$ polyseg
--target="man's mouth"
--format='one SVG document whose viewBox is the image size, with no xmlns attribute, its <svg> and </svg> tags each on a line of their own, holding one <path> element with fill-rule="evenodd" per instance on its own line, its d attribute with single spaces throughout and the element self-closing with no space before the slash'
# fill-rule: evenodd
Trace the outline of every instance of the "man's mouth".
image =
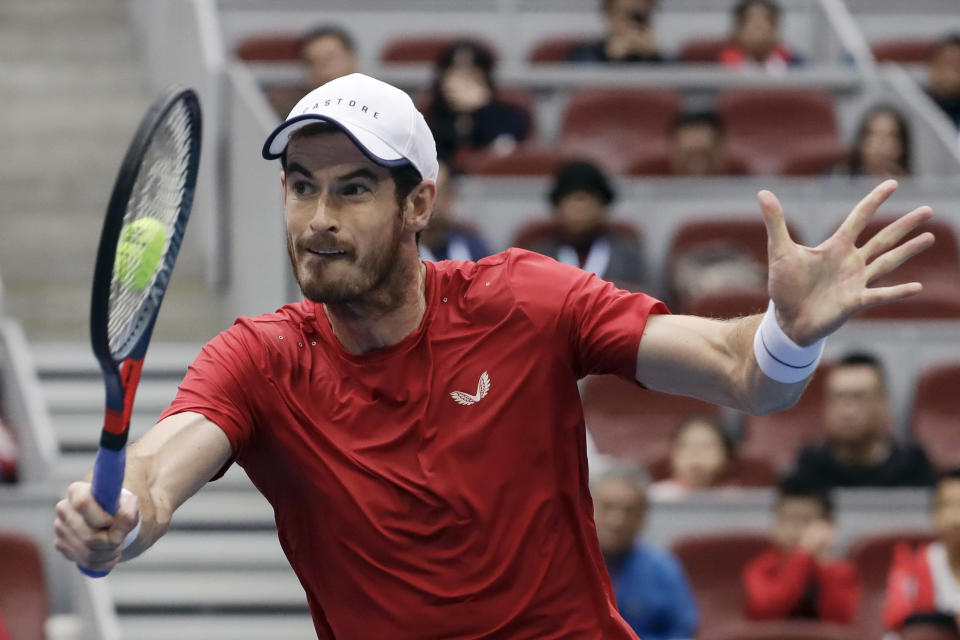
<svg viewBox="0 0 960 640">
<path fill-rule="evenodd" d="M 334 258 L 339 257 L 346 256 L 346 251 L 338 249 L 312 249 L 308 248 L 307 251 L 315 255 L 327 258 Z"/>
</svg>

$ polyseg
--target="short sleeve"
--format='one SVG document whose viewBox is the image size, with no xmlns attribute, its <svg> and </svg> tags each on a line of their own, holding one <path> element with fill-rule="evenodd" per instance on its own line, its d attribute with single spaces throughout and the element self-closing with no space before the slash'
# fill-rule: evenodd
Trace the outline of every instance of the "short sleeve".
<svg viewBox="0 0 960 640">
<path fill-rule="evenodd" d="M 589 374 L 614 374 L 630 380 L 635 380 L 638 349 L 647 319 L 651 314 L 668 314 L 668 309 L 661 301 L 642 293 L 631 293 L 580 269 L 559 263 L 550 258 L 527 251 L 511 250 L 512 269 L 516 295 L 532 303 L 526 305 L 528 309 L 535 309 L 534 313 L 551 313 L 557 319 L 556 327 L 570 351 L 576 373 L 580 378 Z"/>
<path fill-rule="evenodd" d="M 233 462 L 242 459 L 248 443 L 252 439 L 256 418 L 251 392 L 264 382 L 254 355 L 260 342 L 254 330 L 239 322 L 206 344 L 188 370 L 171 405 L 161 414 L 161 419 L 181 412 L 194 412 L 202 414 L 221 429 L 229 439 L 233 453 L 230 460 L 214 478 L 220 477 Z"/>
</svg>

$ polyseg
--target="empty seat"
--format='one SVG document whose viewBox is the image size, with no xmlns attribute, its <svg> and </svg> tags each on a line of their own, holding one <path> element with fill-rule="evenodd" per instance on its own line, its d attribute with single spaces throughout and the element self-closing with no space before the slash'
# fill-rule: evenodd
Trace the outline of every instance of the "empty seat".
<svg viewBox="0 0 960 640">
<path fill-rule="evenodd" d="M 936 41 L 928 38 L 916 38 L 912 39 L 895 39 L 879 41 L 871 43 L 870 48 L 877 62 L 893 62 L 907 64 L 926 64 L 932 56 L 936 47 Z"/>
<path fill-rule="evenodd" d="M 643 153 L 639 154 L 631 160 L 626 170 L 627 175 L 642 176 L 669 176 L 673 175 L 666 150 L 653 153 Z M 749 174 L 749 168 L 746 162 L 741 158 L 728 154 L 724 161 L 724 166 L 718 175 L 737 176 Z"/>
<path fill-rule="evenodd" d="M 686 63 L 715 63 L 721 51 L 728 41 L 728 37 L 721 37 L 719 38 L 698 38 L 686 41 L 681 47 L 678 56 L 679 60 Z"/>
<path fill-rule="evenodd" d="M 719 417 L 721 411 L 719 407 L 695 399 L 655 392 L 645 389 L 634 383 L 611 376 L 591 376 L 584 380 L 581 392 L 586 424 L 596 445 L 598 452 L 632 460 L 647 466 L 668 454 L 673 433 L 682 418 L 692 415 L 707 415 Z"/>
<path fill-rule="evenodd" d="M 300 47 L 302 39 L 301 34 L 279 33 L 277 34 L 266 34 L 247 37 L 240 41 L 235 48 L 235 55 L 241 60 L 250 62 L 254 61 L 259 62 L 292 61 L 300 60 Z"/>
<path fill-rule="evenodd" d="M 762 459 L 737 454 L 731 462 L 728 472 L 723 476 L 721 486 L 754 487 L 771 487 L 776 485 L 778 477 L 776 472 L 770 463 Z M 655 461 L 647 468 L 654 482 L 669 479 L 671 475 L 669 455 Z"/>
<path fill-rule="evenodd" d="M 921 444 L 936 467 L 941 470 L 945 470 L 960 467 L 960 395 L 960 361 L 931 367 L 922 372 L 917 381 L 913 402 L 911 429 L 914 439 Z"/>
<path fill-rule="evenodd" d="M 846 149 L 831 143 L 822 148 L 804 148 L 793 150 L 782 159 L 780 174 L 786 176 L 817 176 L 827 174 L 849 159 L 849 153 Z"/>
<path fill-rule="evenodd" d="M 751 559 L 770 548 L 772 544 L 768 536 L 763 532 L 747 531 L 683 536 L 675 540 L 671 548 L 683 566 L 701 613 L 699 628 L 703 634 L 728 627 L 744 620 L 745 597 L 742 585 L 742 572 Z"/>
<path fill-rule="evenodd" d="M 44 570 L 41 555 L 37 544 L 27 536 L 12 532 L 0 532 L 0 617 L 11 637 L 17 640 L 42 640 L 46 637 L 44 628 L 49 612 Z"/>
<path fill-rule="evenodd" d="M 807 149 L 822 149 L 833 147 L 839 151 L 844 148 L 840 141 L 833 102 L 828 93 L 822 91 L 794 89 L 748 90 L 730 90 L 718 97 L 716 109 L 725 122 L 728 142 L 731 151 L 744 157 L 757 173 L 779 173 L 787 159 L 795 157 Z"/>
<path fill-rule="evenodd" d="M 670 90 L 609 88 L 611 89 L 580 89 L 571 95 L 562 119 L 561 130 L 561 144 L 569 150 L 594 159 L 612 171 L 624 172 L 639 153 L 651 153 L 665 150 L 670 126 L 681 109 L 682 100 L 679 94 Z"/>
<path fill-rule="evenodd" d="M 537 43 L 528 54 L 528 61 L 535 64 L 563 62 L 567 60 L 570 53 L 573 49 L 591 42 L 593 38 L 581 35 L 574 36 L 556 36 L 547 38 Z"/>
<path fill-rule="evenodd" d="M 562 149 L 525 143 L 506 155 L 487 150 L 463 150 L 457 154 L 456 164 L 463 172 L 476 175 L 517 176 L 553 175 L 568 158 Z"/>
<path fill-rule="evenodd" d="M 380 61 L 386 63 L 434 63 L 449 46 L 458 40 L 465 39 L 478 40 L 489 52 L 496 63 L 496 49 L 484 39 L 471 36 L 454 36 L 447 34 L 425 34 L 423 35 L 405 36 L 393 39 L 384 46 L 380 53 Z"/>
<path fill-rule="evenodd" d="M 778 471 L 786 471 L 791 467 L 801 449 L 806 445 L 819 439 L 824 435 L 822 413 L 825 394 L 825 379 L 830 368 L 829 364 L 821 364 L 808 385 L 804 393 L 794 406 L 786 410 L 760 416 L 747 416 L 744 435 L 740 448 L 743 454 L 762 458 L 771 462 Z"/>
</svg>

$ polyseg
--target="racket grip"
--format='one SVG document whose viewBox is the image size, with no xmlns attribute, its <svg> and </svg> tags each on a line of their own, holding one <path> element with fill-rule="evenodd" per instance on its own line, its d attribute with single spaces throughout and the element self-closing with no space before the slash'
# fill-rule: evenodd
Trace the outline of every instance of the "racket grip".
<svg viewBox="0 0 960 640">
<path fill-rule="evenodd" d="M 98 504 L 106 511 L 112 515 L 116 514 L 119 506 L 119 498 L 122 488 L 125 470 L 126 448 L 117 451 L 105 448 L 101 446 L 98 451 L 94 465 L 91 491 Z M 106 576 L 110 571 L 92 570 L 78 566 L 80 572 L 90 577 L 96 578 Z"/>
</svg>

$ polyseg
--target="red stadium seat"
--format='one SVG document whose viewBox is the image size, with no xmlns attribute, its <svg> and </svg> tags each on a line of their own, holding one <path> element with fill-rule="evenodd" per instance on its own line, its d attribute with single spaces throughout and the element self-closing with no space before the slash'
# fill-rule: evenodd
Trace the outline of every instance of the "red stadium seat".
<svg viewBox="0 0 960 640">
<path fill-rule="evenodd" d="M 832 99 L 826 92 L 813 90 L 770 89 L 729 90 L 717 99 L 717 110 L 725 123 L 728 142 L 731 151 L 746 158 L 757 173 L 778 173 L 787 159 L 795 157 L 808 149 L 820 150 L 828 148 L 842 149 Z"/>
<path fill-rule="evenodd" d="M 599 452 L 632 460 L 646 466 L 667 455 L 673 434 L 681 419 L 694 414 L 720 417 L 720 407 L 689 398 L 653 392 L 613 376 L 590 376 L 584 380 L 581 392 L 586 424 Z"/>
<path fill-rule="evenodd" d="M 666 151 L 642 154 L 635 157 L 627 167 L 626 174 L 634 176 L 670 176 L 674 175 L 671 170 L 668 156 Z M 725 159 L 725 165 L 719 175 L 738 176 L 749 174 L 749 167 L 743 159 L 729 154 Z"/>
<path fill-rule="evenodd" d="M 750 560 L 771 547 L 772 543 L 766 533 L 751 531 L 692 535 L 677 538 L 671 548 L 683 566 L 701 614 L 698 639 L 744 621 L 745 599 L 742 584 L 742 571 Z"/>
<path fill-rule="evenodd" d="M 267 34 L 247 37 L 240 41 L 235 50 L 236 57 L 243 61 L 271 62 L 280 61 L 295 61 L 300 60 L 300 46 L 302 38 L 301 34 L 281 33 L 277 34 Z"/>
<path fill-rule="evenodd" d="M 679 60 L 686 63 L 715 63 L 722 48 L 729 42 L 727 37 L 720 38 L 699 38 L 686 41 L 681 47 L 678 56 Z"/>
<path fill-rule="evenodd" d="M 486 150 L 479 151 L 465 150 L 458 153 L 456 159 L 457 166 L 465 173 L 476 175 L 519 176 L 553 175 L 568 158 L 561 148 L 545 147 L 532 144 L 524 144 L 507 154 L 500 154 Z"/>
<path fill-rule="evenodd" d="M 561 144 L 567 149 L 598 161 L 611 171 L 624 172 L 639 152 L 650 153 L 666 150 L 669 126 L 681 110 L 682 97 L 674 91 L 655 89 L 612 89 L 582 89 L 572 93 L 563 116 L 561 128 Z"/>
<path fill-rule="evenodd" d="M 941 470 L 946 470 L 960 467 L 960 401 L 957 394 L 960 389 L 960 361 L 931 367 L 922 372 L 917 381 L 913 402 L 911 429 L 914 439 L 921 444 L 936 467 Z"/>
<path fill-rule="evenodd" d="M 956 630 L 945 627 L 943 625 L 929 622 L 918 622 L 914 621 L 899 632 L 898 640 L 958 640 L 959 636 Z"/>
<path fill-rule="evenodd" d="M 46 634 L 44 629 L 49 612 L 44 568 L 39 548 L 33 540 L 23 535 L 11 532 L 0 532 L 0 617 L 12 638 L 16 640 L 44 640 Z"/>
<path fill-rule="evenodd" d="M 871 286 L 885 286 L 903 282 L 918 281 L 924 284 L 924 291 L 906 301 L 870 308 L 858 315 L 858 319 L 913 319 L 936 318 L 960 318 L 960 251 L 955 232 L 948 222 L 929 220 L 910 236 L 927 231 L 932 232 L 936 238 L 935 245 L 906 262 L 890 274 L 875 281 Z M 893 219 L 878 219 L 870 222 L 862 233 L 858 242 L 861 246 Z"/>
<path fill-rule="evenodd" d="M 827 174 L 849 159 L 849 151 L 832 143 L 822 148 L 802 148 L 785 157 L 782 162 L 780 173 L 785 176 L 817 176 Z"/>
<path fill-rule="evenodd" d="M 732 461 L 728 472 L 724 476 L 722 486 L 753 487 L 772 487 L 776 485 L 778 478 L 776 472 L 768 462 L 762 459 L 747 456 L 737 455 Z M 669 479 L 671 475 L 669 455 L 658 459 L 649 465 L 647 470 L 654 481 L 659 481 Z"/>
<path fill-rule="evenodd" d="M 896 39 L 873 42 L 870 46 L 875 59 L 879 62 L 893 62 L 907 64 L 926 64 L 932 56 L 936 47 L 936 40 L 927 38 L 919 38 L 917 39 Z"/>
<path fill-rule="evenodd" d="M 425 34 L 413 36 L 405 36 L 389 41 L 380 52 L 380 61 L 384 63 L 424 63 L 433 64 L 448 47 L 456 41 L 464 38 L 478 41 L 488 50 L 495 62 L 497 57 L 495 47 L 485 39 L 472 36 L 452 36 L 448 34 Z"/>
<path fill-rule="evenodd" d="M 769 298 L 766 289 L 743 289 L 698 295 L 682 301 L 677 304 L 674 312 L 689 315 L 694 315 L 719 319 L 731 319 L 765 312 L 768 306 Z"/>
<path fill-rule="evenodd" d="M 537 43 L 531 50 L 528 55 L 528 62 L 535 64 L 566 62 L 569 54 L 574 48 L 589 43 L 594 39 L 589 36 L 578 35 L 580 36 L 556 36 L 545 39 Z"/>
<path fill-rule="evenodd" d="M 891 563 L 895 546 L 902 541 L 915 546 L 929 542 L 934 538 L 929 531 L 915 530 L 902 530 L 862 535 L 852 542 L 847 555 L 857 567 L 862 578 L 863 594 L 860 610 L 856 623 L 865 637 L 880 638 L 883 628 L 881 613 L 885 594 L 887 573 Z"/>
<path fill-rule="evenodd" d="M 825 388 L 825 379 L 830 368 L 829 364 L 821 364 L 798 402 L 791 409 L 760 416 L 747 416 L 744 437 L 739 447 L 743 454 L 762 458 L 770 461 L 778 471 L 786 471 L 793 463 L 801 448 L 823 436 L 822 417 Z"/>
<path fill-rule="evenodd" d="M 698 636 L 698 640 L 852 640 L 854 631 L 848 626 L 829 624 L 811 620 L 780 620 L 776 621 L 746 621 L 728 626 L 717 631 L 706 630 Z"/>
</svg>

